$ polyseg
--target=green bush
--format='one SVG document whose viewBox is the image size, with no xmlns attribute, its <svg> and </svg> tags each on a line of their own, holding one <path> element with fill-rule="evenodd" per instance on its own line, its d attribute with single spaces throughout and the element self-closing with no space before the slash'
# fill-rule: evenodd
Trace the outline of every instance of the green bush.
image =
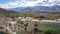
<svg viewBox="0 0 60 34">
<path fill-rule="evenodd" d="M 48 30 L 44 30 L 43 33 L 44 34 L 57 34 L 57 31 L 50 29 L 46 29 Z"/>
</svg>

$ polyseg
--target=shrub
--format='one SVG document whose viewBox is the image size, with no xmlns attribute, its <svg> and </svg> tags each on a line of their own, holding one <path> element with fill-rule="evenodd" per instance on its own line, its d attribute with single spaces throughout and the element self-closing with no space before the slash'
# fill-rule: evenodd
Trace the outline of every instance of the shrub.
<svg viewBox="0 0 60 34">
<path fill-rule="evenodd" d="M 57 34 L 57 32 L 56 31 L 51 29 L 46 29 L 48 30 L 44 30 L 43 33 L 44 34 Z"/>
</svg>

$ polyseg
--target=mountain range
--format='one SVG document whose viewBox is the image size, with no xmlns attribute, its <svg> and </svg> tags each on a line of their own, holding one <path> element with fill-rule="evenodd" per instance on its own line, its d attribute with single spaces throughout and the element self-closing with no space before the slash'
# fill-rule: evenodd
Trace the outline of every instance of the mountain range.
<svg viewBox="0 0 60 34">
<path fill-rule="evenodd" d="M 14 14 L 18 12 L 22 13 L 33 14 L 38 14 L 42 13 L 42 14 L 46 13 L 51 14 L 51 13 L 58 14 L 60 13 L 60 6 L 58 6 L 56 5 L 51 7 L 41 6 L 29 7 L 20 7 L 8 9 L 4 9 L 0 8 L 0 13 L 4 13 L 7 14 L 5 13 L 10 14 L 8 13 L 13 14 Z"/>
<path fill-rule="evenodd" d="M 0 8 L 0 15 L 9 15 L 9 14 L 13 16 L 21 16 L 26 15 L 27 17 L 28 13 L 30 15 L 56 15 L 60 16 L 60 6 L 47 7 L 43 6 L 37 6 L 35 7 L 19 7 L 15 8 L 7 9 Z"/>
<path fill-rule="evenodd" d="M 48 7 L 44 6 L 40 6 L 30 7 L 22 7 L 12 8 L 8 10 L 12 10 L 23 13 L 31 13 L 35 14 L 46 13 L 60 13 L 60 6 L 54 5 L 56 6 Z"/>
</svg>

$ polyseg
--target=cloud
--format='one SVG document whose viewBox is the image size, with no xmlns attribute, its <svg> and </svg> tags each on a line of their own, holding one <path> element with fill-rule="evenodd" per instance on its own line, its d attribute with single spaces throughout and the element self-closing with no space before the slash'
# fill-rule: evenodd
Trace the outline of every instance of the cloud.
<svg viewBox="0 0 60 34">
<path fill-rule="evenodd" d="M 36 0 L 35 2 L 33 1 L 34 2 L 24 0 L 23 2 L 22 0 L 20 1 L 8 2 L 4 4 L 0 4 L 0 7 L 5 8 L 10 8 L 21 7 L 33 6 L 37 5 L 36 4 Z"/>
<path fill-rule="evenodd" d="M 0 2 L 0 7 L 5 8 L 11 8 L 22 7 L 26 7 L 30 6 L 28 7 L 40 6 L 51 6 L 56 5 L 54 4 L 60 5 L 60 0 L 17 0 L 13 2 L 8 2 L 4 4 L 1 4 Z"/>
<path fill-rule="evenodd" d="M 13 2 L 9 2 L 4 4 L 0 4 L 0 7 L 5 8 L 12 8 L 17 7 L 17 6 L 19 2 L 17 1 Z"/>
</svg>

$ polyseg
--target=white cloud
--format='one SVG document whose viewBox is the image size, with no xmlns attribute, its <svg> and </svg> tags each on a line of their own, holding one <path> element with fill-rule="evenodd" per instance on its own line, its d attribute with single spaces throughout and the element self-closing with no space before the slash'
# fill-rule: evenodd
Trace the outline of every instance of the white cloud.
<svg viewBox="0 0 60 34">
<path fill-rule="evenodd" d="M 5 8 L 12 8 L 17 7 L 17 6 L 19 2 L 17 1 L 13 2 L 11 2 L 4 4 L 0 4 L 0 7 Z"/>
<path fill-rule="evenodd" d="M 41 0 L 33 1 L 21 0 L 20 1 L 18 0 L 17 1 L 5 3 L 6 4 L 0 4 L 0 7 L 5 8 L 10 8 L 21 7 L 25 7 L 30 6 L 28 7 L 40 6 L 51 6 L 56 5 L 54 4 L 60 3 L 60 0 L 47 0 L 49 1 L 45 0 Z M 59 5 L 60 5 L 60 4 L 57 4 Z M 44 3 L 44 1 L 45 1 L 45 2 Z"/>
</svg>

